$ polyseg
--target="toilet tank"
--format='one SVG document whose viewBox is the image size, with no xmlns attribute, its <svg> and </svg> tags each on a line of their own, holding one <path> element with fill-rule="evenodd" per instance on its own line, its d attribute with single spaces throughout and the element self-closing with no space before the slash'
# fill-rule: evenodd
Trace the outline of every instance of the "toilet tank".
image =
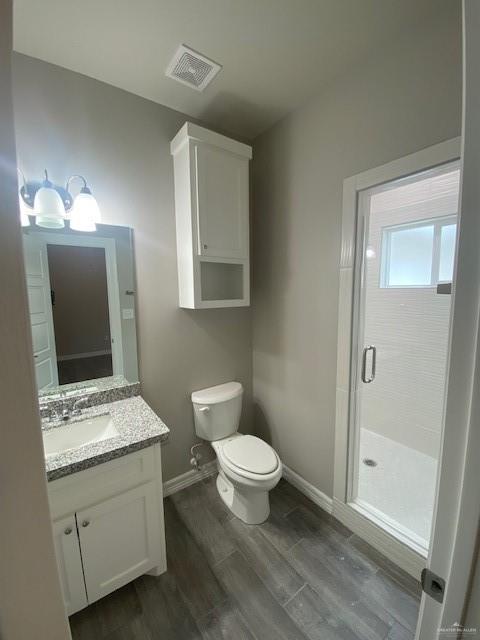
<svg viewBox="0 0 480 640">
<path fill-rule="evenodd" d="M 196 434 L 201 438 L 208 441 L 216 441 L 234 434 L 238 429 L 241 412 L 243 388 L 239 382 L 230 382 L 216 386 L 193 392 L 191 396 L 194 410 L 194 417 Z"/>
</svg>

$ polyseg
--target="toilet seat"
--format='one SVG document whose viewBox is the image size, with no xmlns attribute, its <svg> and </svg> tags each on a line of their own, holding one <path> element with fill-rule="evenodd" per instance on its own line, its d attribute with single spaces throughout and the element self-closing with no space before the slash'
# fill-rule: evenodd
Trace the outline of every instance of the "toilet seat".
<svg viewBox="0 0 480 640">
<path fill-rule="evenodd" d="M 281 471 L 279 458 L 274 449 L 260 439 L 254 436 L 238 434 L 232 438 L 227 438 L 219 447 L 220 441 L 216 443 L 217 458 L 225 470 L 248 480 L 254 480 L 263 484 L 263 481 L 268 482 Z"/>
<path fill-rule="evenodd" d="M 243 435 L 245 436 L 232 439 L 225 444 L 222 451 L 227 461 L 237 469 L 261 475 L 265 475 L 274 472 L 278 466 L 278 459 L 273 449 L 264 441 L 252 435 Z"/>
</svg>

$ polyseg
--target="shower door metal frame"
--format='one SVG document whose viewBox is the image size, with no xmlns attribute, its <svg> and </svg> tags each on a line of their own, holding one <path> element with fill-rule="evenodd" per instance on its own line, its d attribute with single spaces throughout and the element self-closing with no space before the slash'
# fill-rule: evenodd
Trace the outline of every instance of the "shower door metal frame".
<svg viewBox="0 0 480 640">
<path fill-rule="evenodd" d="M 348 430 L 349 430 L 348 446 L 346 502 L 354 508 L 358 508 L 355 503 L 359 472 L 359 459 L 360 435 L 358 426 L 359 412 L 359 392 L 360 386 L 363 381 L 365 349 L 364 342 L 364 314 L 366 291 L 365 282 L 366 268 L 365 253 L 369 230 L 369 211 L 368 206 L 369 198 L 365 189 L 357 194 L 355 251 L 353 266 L 352 319 L 351 342 L 350 369 Z"/>
<path fill-rule="evenodd" d="M 359 286 L 364 270 L 364 240 L 368 220 L 365 216 L 365 192 L 369 189 L 423 172 L 460 159 L 460 139 L 456 138 L 433 146 L 344 180 L 339 305 L 337 364 L 334 487 L 332 506 L 333 514 L 347 526 L 398 565 L 418 579 L 426 563 L 426 553 L 420 549 L 416 549 L 366 516 L 353 501 L 354 493 L 355 461 L 358 444 L 355 423 L 356 396 L 359 356 L 359 337 L 363 335 L 359 315 L 363 287 Z"/>
<path fill-rule="evenodd" d="M 359 499 L 357 495 L 360 470 L 360 442 L 361 434 L 360 413 L 361 391 L 364 385 L 374 381 L 376 370 L 376 346 L 365 344 L 365 310 L 367 289 L 365 285 L 366 273 L 366 249 L 368 244 L 370 221 L 370 200 L 372 186 L 357 193 L 355 251 L 353 266 L 353 287 L 349 401 L 347 471 L 346 504 L 359 515 L 413 551 L 423 564 L 428 552 L 427 548 L 419 543 L 408 531 L 395 523 L 384 513 Z M 408 181 L 425 172 L 423 169 L 406 175 L 383 181 L 387 188 L 393 182 Z M 369 350 L 373 352 L 372 363 L 368 379 L 366 375 L 366 357 Z"/>
</svg>

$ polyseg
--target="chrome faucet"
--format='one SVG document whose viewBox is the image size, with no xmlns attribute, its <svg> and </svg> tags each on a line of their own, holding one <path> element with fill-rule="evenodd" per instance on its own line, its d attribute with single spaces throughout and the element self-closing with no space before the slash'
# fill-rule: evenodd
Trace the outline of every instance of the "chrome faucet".
<svg viewBox="0 0 480 640">
<path fill-rule="evenodd" d="M 71 414 L 72 415 L 74 416 L 81 415 L 82 411 L 82 408 L 86 408 L 86 404 L 88 403 L 88 399 L 85 397 L 81 398 L 78 398 L 73 404 Z"/>
<path fill-rule="evenodd" d="M 51 411 L 49 417 L 48 416 L 49 421 L 54 421 L 61 420 L 67 422 L 72 416 L 76 416 L 81 415 L 82 411 L 82 404 L 85 405 L 88 399 L 84 397 L 76 399 L 73 403 L 68 401 L 63 397 L 61 401 L 61 406 L 59 411 L 55 410 L 55 409 Z"/>
</svg>

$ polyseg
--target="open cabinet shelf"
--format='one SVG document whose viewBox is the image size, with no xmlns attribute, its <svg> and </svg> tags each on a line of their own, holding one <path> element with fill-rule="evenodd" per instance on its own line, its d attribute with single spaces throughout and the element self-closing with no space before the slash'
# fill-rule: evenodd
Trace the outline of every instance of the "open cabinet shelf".
<svg viewBox="0 0 480 640">
<path fill-rule="evenodd" d="M 223 302 L 244 300 L 244 265 L 241 263 L 231 263 L 200 261 L 200 282 L 201 298 L 202 302 L 206 302 L 219 301 Z"/>
</svg>

